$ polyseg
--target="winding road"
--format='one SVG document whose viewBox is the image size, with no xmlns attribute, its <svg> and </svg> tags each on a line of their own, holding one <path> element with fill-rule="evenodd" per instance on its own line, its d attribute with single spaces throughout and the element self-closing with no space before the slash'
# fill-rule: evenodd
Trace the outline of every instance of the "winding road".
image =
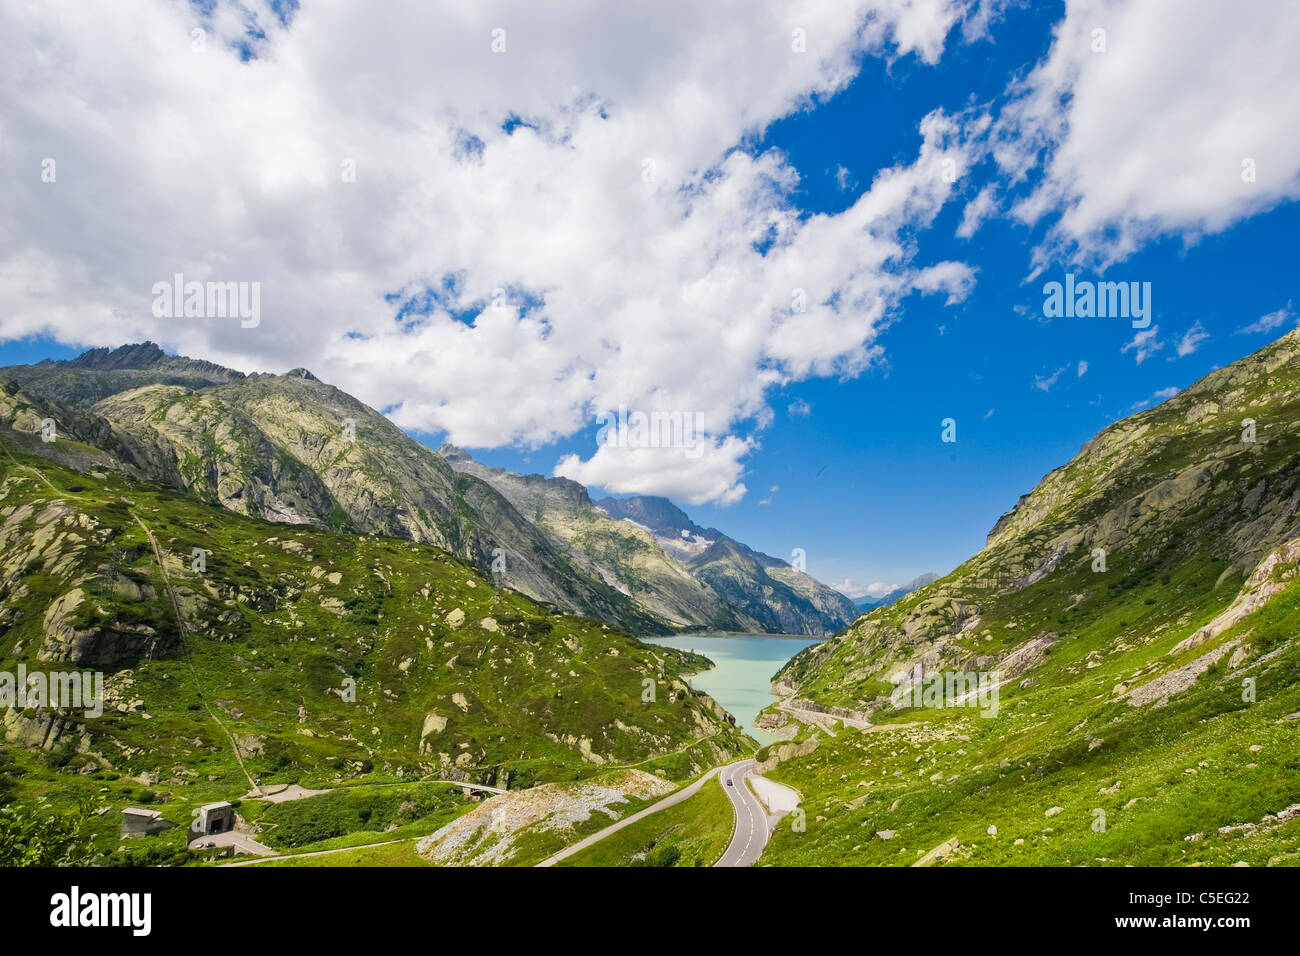
<svg viewBox="0 0 1300 956">
<path fill-rule="evenodd" d="M 756 765 L 751 758 L 723 768 L 721 778 L 724 789 L 732 805 L 736 823 L 731 842 L 722 856 L 714 865 L 721 867 L 743 867 L 752 865 L 758 859 L 767 843 L 770 832 L 766 810 L 748 786 L 747 779 L 754 771 Z"/>
<path fill-rule="evenodd" d="M 735 763 L 711 770 L 693 782 L 646 808 L 592 834 L 538 863 L 537 867 L 550 867 L 638 821 L 675 805 L 693 796 L 716 774 L 731 803 L 735 817 L 735 826 L 728 848 L 713 866 L 740 867 L 753 865 L 766 845 L 770 832 L 766 810 L 747 785 L 746 778 L 754 772 L 755 763 L 751 757 Z"/>
</svg>

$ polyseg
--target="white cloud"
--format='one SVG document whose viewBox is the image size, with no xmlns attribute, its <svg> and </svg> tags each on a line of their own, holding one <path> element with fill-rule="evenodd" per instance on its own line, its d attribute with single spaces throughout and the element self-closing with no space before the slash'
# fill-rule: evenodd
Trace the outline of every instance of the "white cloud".
<svg viewBox="0 0 1300 956">
<path fill-rule="evenodd" d="M 1285 307 L 1266 314 L 1254 322 L 1237 330 L 1237 334 L 1251 334 L 1269 332 L 1285 324 L 1295 324 L 1297 317 L 1292 310 L 1292 302 L 1288 301 Z"/>
<path fill-rule="evenodd" d="M 780 153 L 739 150 L 770 122 L 846 86 L 865 54 L 936 61 L 965 0 L 815 0 L 749 3 L 742 17 L 729 5 L 675 0 L 644 7 L 580 0 L 564 5 L 311 2 L 284 29 L 262 2 L 245 5 L 267 35 L 248 64 L 228 45 L 245 29 L 244 8 L 220 2 L 203 53 L 192 50 L 190 31 L 202 22 L 193 5 L 142 0 L 103 4 L 0 0 L 0 32 L 18 38 L 0 65 L 0 165 L 6 180 L 6 231 L 0 238 L 0 338 L 47 333 L 64 342 L 98 345 L 145 339 L 251 371 L 303 366 L 383 409 L 402 427 L 443 432 L 460 446 L 539 445 L 573 434 L 605 408 L 699 409 L 714 443 L 710 453 L 688 461 L 657 453 L 564 458 L 556 470 L 612 490 L 672 494 L 691 502 L 736 500 L 751 430 L 770 420 L 769 390 L 808 376 L 855 375 L 879 359 L 878 329 L 914 291 L 963 299 L 975 277 L 962 263 L 917 263 L 915 238 L 950 197 L 942 160 L 968 165 L 962 131 L 941 112 L 925 118 L 917 157 L 880 173 L 850 208 L 836 215 L 800 215 L 795 171 Z M 180 271 L 188 278 L 262 282 L 262 322 L 255 330 L 219 320 L 157 320 L 149 313 L 151 285 Z M 39 181 L 44 156 L 58 160 L 56 184 Z M 506 53 L 489 49 L 495 27 L 506 29 Z M 805 30 L 807 53 L 792 52 L 791 30 Z M 807 297 L 806 312 L 791 309 L 796 289 Z M 526 122 L 509 134 L 500 127 L 512 115 Z M 355 163 L 355 182 L 342 182 L 343 163 Z M 394 322 L 401 299 L 417 306 Z"/>
<path fill-rule="evenodd" d="M 851 579 L 846 579 L 839 584 L 832 586 L 837 590 L 854 600 L 859 600 L 865 598 L 879 598 L 896 589 L 899 585 L 879 581 L 864 585 L 855 582 Z"/>
<path fill-rule="evenodd" d="M 1056 383 L 1062 374 L 1068 369 L 1068 364 L 1058 369 L 1049 376 L 1036 375 L 1033 386 L 1041 391 L 1048 392 Z"/>
<path fill-rule="evenodd" d="M 1156 391 L 1149 397 L 1134 403 L 1129 409 L 1130 413 L 1144 409 L 1152 405 L 1166 400 L 1177 394 L 1180 390 L 1175 387 L 1168 387 Z"/>
<path fill-rule="evenodd" d="M 963 35 L 969 41 L 988 37 L 992 25 L 1000 20 L 1008 7 L 1024 2 L 1024 0 L 978 0 L 978 2 L 967 11 L 962 22 Z"/>
<path fill-rule="evenodd" d="M 1090 364 L 1085 360 L 1079 360 L 1077 367 L 1077 377 L 1080 378 L 1087 373 Z"/>
<path fill-rule="evenodd" d="M 919 270 L 914 274 L 912 288 L 924 293 L 946 293 L 946 304 L 951 305 L 966 299 L 975 284 L 975 271 L 965 263 L 946 261 Z"/>
<path fill-rule="evenodd" d="M 1198 320 L 1194 325 L 1185 332 L 1176 347 L 1176 353 L 1179 358 L 1192 354 L 1199 348 L 1200 343 L 1210 337 Z"/>
<path fill-rule="evenodd" d="M 584 461 L 574 454 L 563 456 L 554 468 L 553 475 L 569 478 L 582 484 L 600 486 L 618 494 L 638 493 L 668 497 L 692 505 L 713 502 L 725 506 L 740 501 L 747 489 L 741 479 L 744 469 L 741 459 L 751 451 L 753 442 L 732 436 L 708 441 L 693 448 L 647 448 L 621 447 L 611 444 L 601 445 L 589 460 Z"/>
<path fill-rule="evenodd" d="M 1048 56 L 1031 72 L 996 124 L 995 153 L 1005 172 L 1019 180 L 1043 162 L 1043 178 L 1013 211 L 1030 223 L 1059 212 L 1035 264 L 1075 249 L 1103 264 L 1125 258 L 1150 236 L 1174 233 L 1193 240 L 1300 194 L 1300 84 L 1297 80 L 1296 49 L 1300 47 L 1300 6 L 1287 0 L 1259 0 L 1245 17 L 1233 4 L 1168 0 L 1069 0 Z M 1255 182 L 1243 181 L 1243 162 L 1252 159 Z M 1104 52 L 1096 52 L 1097 30 L 1104 31 Z"/>
<path fill-rule="evenodd" d="M 1138 332 L 1135 337 L 1119 349 L 1122 354 L 1127 353 L 1131 350 L 1135 352 L 1136 364 L 1140 364 L 1157 352 L 1163 349 L 1165 343 L 1155 338 L 1160 328 L 1157 324 L 1149 328 Z"/>
<path fill-rule="evenodd" d="M 996 211 L 996 203 L 993 197 L 992 187 L 985 186 L 964 208 L 962 220 L 955 233 L 957 237 L 968 239 L 972 237 L 986 219 Z"/>
</svg>

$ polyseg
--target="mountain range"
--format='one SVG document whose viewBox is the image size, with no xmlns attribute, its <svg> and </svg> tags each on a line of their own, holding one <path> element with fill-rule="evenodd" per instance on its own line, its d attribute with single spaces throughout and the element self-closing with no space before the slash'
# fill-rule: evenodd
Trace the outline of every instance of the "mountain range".
<svg viewBox="0 0 1300 956">
<path fill-rule="evenodd" d="M 537 862 L 603 824 L 596 813 L 554 829 L 575 801 L 613 792 L 628 812 L 754 747 L 720 705 L 685 680 L 709 664 L 696 654 L 645 644 L 623 632 L 623 621 L 648 627 L 797 625 L 837 607 L 793 568 L 695 522 L 664 498 L 592 499 L 578 483 L 488 468 L 450 445 L 432 452 L 309 372 L 246 376 L 142 346 L 0 371 L 0 665 L 93 667 L 105 673 L 105 715 L 91 722 L 65 710 L 6 709 L 0 788 L 73 804 L 99 794 L 115 805 L 157 800 L 172 812 L 270 783 L 331 789 L 285 809 L 259 804 L 243 811 L 280 850 L 376 829 L 369 813 L 427 838 L 439 860 Z M 1152 407 L 1105 428 L 997 520 L 976 556 L 794 655 L 772 679 L 778 699 L 754 723 L 777 739 L 754 753 L 755 771 L 796 793 L 802 806 L 778 823 L 759 860 L 776 865 L 1295 865 L 1300 844 L 1300 329 Z M 482 813 L 423 790 L 385 804 L 382 788 L 433 780 L 510 787 Z M 734 820 L 716 793 L 707 827 L 724 847 Z M 116 852 L 116 831 L 98 822 L 105 852 Z M 492 829 L 513 813 L 523 820 L 507 834 Z"/>
<path fill-rule="evenodd" d="M 587 579 L 553 585 L 570 559 L 489 485 L 452 469 L 437 453 L 408 445 L 378 416 L 300 371 L 286 376 L 239 376 L 138 351 L 134 357 L 104 353 L 0 376 L 0 695 L 0 806 L 5 807 L 3 861 L 66 862 L 46 843 L 26 848 L 10 838 L 46 809 L 81 820 L 75 860 L 154 865 L 192 861 L 182 827 L 146 844 L 118 843 L 123 811 L 148 819 L 151 805 L 178 822 L 212 801 L 234 801 L 244 822 L 261 826 L 260 838 L 285 849 L 380 826 L 427 832 L 473 807 L 469 786 L 524 789 L 607 774 L 637 782 L 684 780 L 753 748 L 721 705 L 686 682 L 710 662 L 690 652 L 644 644 L 613 624 L 560 610 L 560 599 L 658 622 L 614 587 Z M 509 532 L 542 566 L 531 581 L 558 601 L 538 602 L 462 556 L 494 545 Z M 320 789 L 320 799 L 289 806 L 256 799 L 293 784 Z M 343 441 L 333 427 L 340 416 L 355 417 L 360 438 Z M 84 675 L 97 689 L 67 697 Z"/>
<path fill-rule="evenodd" d="M 661 634 L 683 629 L 825 635 L 851 622 L 858 611 L 850 600 L 783 561 L 753 550 L 714 529 L 702 529 L 665 499 L 641 498 L 592 502 L 585 488 L 565 479 L 518 475 L 482 465 L 451 445 L 436 452 L 407 436 L 379 413 L 301 368 L 279 375 L 241 373 L 209 362 L 167 355 L 152 342 L 88 351 L 74 359 L 0 368 L 0 376 L 52 406 L 52 417 L 112 451 L 134 472 L 239 513 L 272 521 L 402 538 L 444 549 L 533 599 L 641 634 Z"/>
</svg>

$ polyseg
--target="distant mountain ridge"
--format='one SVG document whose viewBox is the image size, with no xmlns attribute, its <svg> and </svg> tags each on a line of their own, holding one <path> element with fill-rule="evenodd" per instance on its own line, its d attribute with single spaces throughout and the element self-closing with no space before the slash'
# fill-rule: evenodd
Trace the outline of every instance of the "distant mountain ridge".
<svg viewBox="0 0 1300 956">
<path fill-rule="evenodd" d="M 32 365 L 7 367 L 4 371 L 5 376 L 35 392 L 73 406 L 86 407 L 110 395 L 136 387 L 153 384 L 174 385 L 194 389 L 248 379 L 246 374 L 210 362 L 168 355 L 155 343 L 145 342 L 112 349 L 104 348 L 91 349 L 70 360 L 46 360 Z"/>
<path fill-rule="evenodd" d="M 452 467 L 488 482 L 538 525 L 570 549 L 573 557 L 619 589 L 681 626 L 725 630 L 822 635 L 853 621 L 859 612 L 849 599 L 779 559 L 758 552 L 714 529 L 701 527 L 668 499 L 651 496 L 601 499 L 593 504 L 584 487 L 569 479 L 517 474 L 479 464 L 462 450 L 446 444 L 438 451 Z"/>
<path fill-rule="evenodd" d="M 939 575 L 931 571 L 918 576 L 905 585 L 893 589 L 885 594 L 875 598 L 867 597 L 859 599 L 855 602 L 857 606 L 865 611 L 880 607 L 888 606 L 908 594 L 938 579 Z"/>
<path fill-rule="evenodd" d="M 852 601 L 837 591 L 821 584 L 783 560 L 756 551 L 713 528 L 703 529 L 667 499 L 645 495 L 621 499 L 604 498 L 596 506 L 616 517 L 639 524 L 651 532 L 664 550 L 681 560 L 688 570 L 744 613 L 760 621 L 764 629 L 789 633 L 817 633 L 810 630 L 797 631 L 807 620 L 820 618 L 853 620 L 858 612 Z"/>
</svg>

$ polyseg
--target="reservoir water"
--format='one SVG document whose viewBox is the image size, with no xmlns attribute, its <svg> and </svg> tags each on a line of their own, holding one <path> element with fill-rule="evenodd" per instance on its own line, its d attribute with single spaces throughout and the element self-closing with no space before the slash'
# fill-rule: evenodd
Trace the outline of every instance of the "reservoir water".
<svg viewBox="0 0 1300 956">
<path fill-rule="evenodd" d="M 763 745 L 774 742 L 777 738 L 752 725 L 758 713 L 774 701 L 770 688 L 771 678 L 787 661 L 804 648 L 822 642 L 814 639 L 759 635 L 688 635 L 682 636 L 642 638 L 647 643 L 700 653 L 715 663 L 714 668 L 688 678 L 690 686 L 711 696 L 736 718 L 737 724 Z"/>
</svg>

